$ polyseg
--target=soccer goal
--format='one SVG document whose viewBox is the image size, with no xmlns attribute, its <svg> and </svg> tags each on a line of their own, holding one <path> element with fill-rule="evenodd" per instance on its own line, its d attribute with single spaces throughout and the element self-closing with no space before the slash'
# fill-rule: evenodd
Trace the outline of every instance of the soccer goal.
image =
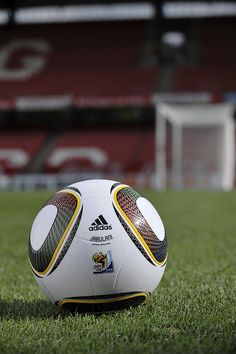
<svg viewBox="0 0 236 354">
<path fill-rule="evenodd" d="M 156 105 L 156 183 L 158 189 L 172 188 L 176 189 L 187 188 L 214 189 L 231 190 L 234 184 L 235 164 L 235 129 L 233 115 L 233 108 L 231 104 L 224 103 L 220 104 L 166 104 L 162 103 Z"/>
</svg>

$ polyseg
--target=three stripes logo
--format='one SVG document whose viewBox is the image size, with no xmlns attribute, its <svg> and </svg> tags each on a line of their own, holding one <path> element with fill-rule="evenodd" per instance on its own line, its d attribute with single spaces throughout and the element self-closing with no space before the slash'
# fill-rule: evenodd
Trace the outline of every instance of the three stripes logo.
<svg viewBox="0 0 236 354">
<path fill-rule="evenodd" d="M 93 231 L 106 230 L 111 230 L 112 228 L 111 224 L 108 224 L 108 223 L 104 217 L 102 216 L 104 215 L 99 215 L 91 225 L 89 228 L 89 231 Z"/>
</svg>

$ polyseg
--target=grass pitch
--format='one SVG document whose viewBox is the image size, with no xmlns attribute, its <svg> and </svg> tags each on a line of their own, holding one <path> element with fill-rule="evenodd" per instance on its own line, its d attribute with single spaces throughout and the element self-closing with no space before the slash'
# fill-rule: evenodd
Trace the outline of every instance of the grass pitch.
<svg viewBox="0 0 236 354">
<path fill-rule="evenodd" d="M 158 209 L 165 225 L 169 240 L 169 257 L 165 273 L 161 282 L 154 294 L 145 305 L 118 313 L 98 316 L 90 315 L 81 316 L 64 313 L 50 303 L 41 292 L 33 278 L 28 264 L 27 247 L 28 234 L 34 218 L 42 204 L 53 193 L 38 192 L 0 192 L 0 218 L 1 222 L 0 241 L 0 353 L 93 353 L 97 354 L 118 353 L 182 353 L 220 353 L 236 353 L 236 192 L 229 193 L 213 192 L 170 192 L 156 193 L 149 191 L 141 191 Z"/>
</svg>

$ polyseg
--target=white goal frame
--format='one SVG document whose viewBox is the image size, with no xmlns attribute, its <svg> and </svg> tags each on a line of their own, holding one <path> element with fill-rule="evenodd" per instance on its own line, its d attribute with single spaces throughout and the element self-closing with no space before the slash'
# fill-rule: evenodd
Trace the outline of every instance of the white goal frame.
<svg viewBox="0 0 236 354">
<path fill-rule="evenodd" d="M 156 159 L 155 163 L 156 187 L 158 190 L 166 189 L 167 185 L 166 150 L 166 125 L 168 120 L 173 126 L 172 135 L 172 150 L 171 155 L 173 163 L 172 166 L 172 179 L 171 188 L 178 189 L 183 188 L 182 177 L 182 136 L 183 128 L 188 127 L 194 128 L 207 127 L 218 127 L 222 130 L 221 147 L 222 152 L 220 164 L 221 166 L 219 189 L 227 191 L 232 189 L 234 185 L 235 169 L 235 125 L 233 117 L 233 106 L 229 103 L 207 104 L 176 104 L 156 103 L 156 127 L 155 131 L 156 139 L 156 149 L 155 153 Z"/>
</svg>

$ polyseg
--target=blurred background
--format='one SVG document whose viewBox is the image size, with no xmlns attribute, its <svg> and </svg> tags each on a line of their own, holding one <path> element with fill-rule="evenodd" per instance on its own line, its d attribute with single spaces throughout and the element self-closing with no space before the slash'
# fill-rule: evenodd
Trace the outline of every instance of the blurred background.
<svg viewBox="0 0 236 354">
<path fill-rule="evenodd" d="M 0 189 L 58 188 L 67 184 L 89 178 L 111 178 L 138 187 L 147 187 L 159 189 L 172 188 L 176 189 L 189 188 L 231 190 L 235 185 L 235 149 L 236 57 L 236 3 L 231 1 L 116 1 L 30 0 L 26 1 L 7 0 L 0 2 Z"/>
</svg>

